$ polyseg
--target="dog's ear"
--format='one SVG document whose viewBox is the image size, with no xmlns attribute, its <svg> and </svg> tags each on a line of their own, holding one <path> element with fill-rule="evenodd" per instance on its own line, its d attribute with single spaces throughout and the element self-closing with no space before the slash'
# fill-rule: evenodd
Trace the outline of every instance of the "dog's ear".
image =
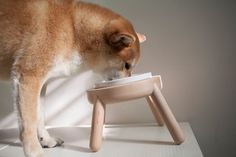
<svg viewBox="0 0 236 157">
<path fill-rule="evenodd" d="M 136 32 L 137 35 L 140 43 L 142 43 L 146 41 L 146 36 L 142 34 Z"/>
<path fill-rule="evenodd" d="M 110 45 L 116 48 L 122 49 L 123 48 L 131 46 L 131 44 L 135 42 L 135 37 L 133 35 L 126 33 L 115 33 L 113 34 L 108 37 L 108 41 Z"/>
<path fill-rule="evenodd" d="M 114 48 L 119 49 L 123 49 L 123 48 L 131 46 L 136 40 L 135 33 L 131 24 L 126 20 L 122 18 L 117 18 L 117 19 L 110 21 L 107 25 L 104 30 L 106 40 L 108 44 Z"/>
</svg>

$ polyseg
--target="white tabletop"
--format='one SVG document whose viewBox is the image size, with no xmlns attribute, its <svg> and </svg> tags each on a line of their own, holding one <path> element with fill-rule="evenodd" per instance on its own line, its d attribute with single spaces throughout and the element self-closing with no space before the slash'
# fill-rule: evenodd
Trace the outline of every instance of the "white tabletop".
<svg viewBox="0 0 236 157">
<path fill-rule="evenodd" d="M 90 152 L 88 148 L 89 142 L 90 127 L 73 127 L 53 128 L 49 131 L 54 135 L 62 138 L 65 142 L 63 147 L 58 147 L 50 149 L 44 149 L 46 153 L 53 157 L 120 157 L 203 157 L 202 153 L 197 142 L 190 126 L 188 123 L 181 123 L 180 125 L 183 130 L 186 137 L 186 141 L 180 145 L 174 145 L 168 131 L 165 127 L 156 126 L 152 125 L 137 125 L 107 126 L 104 130 L 104 139 L 103 144 L 100 151 L 96 153 Z M 6 141 L 2 143 L 2 150 L 0 147 L 0 157 L 24 157 L 22 148 L 19 142 L 13 143 L 13 138 L 17 140 L 16 135 L 17 137 L 16 131 L 0 131 L 1 136 L 0 141 Z"/>
</svg>

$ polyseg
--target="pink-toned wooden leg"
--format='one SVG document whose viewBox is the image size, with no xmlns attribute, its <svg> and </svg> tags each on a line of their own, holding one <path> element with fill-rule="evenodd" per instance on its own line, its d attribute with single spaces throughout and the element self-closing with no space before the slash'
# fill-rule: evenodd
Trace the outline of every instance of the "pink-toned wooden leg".
<svg viewBox="0 0 236 157">
<path fill-rule="evenodd" d="M 94 103 L 93 114 L 92 121 L 90 143 L 90 149 L 95 152 L 99 150 L 102 142 L 103 127 L 105 114 L 105 106 L 98 98 L 95 105 Z"/>
<path fill-rule="evenodd" d="M 182 131 L 179 125 L 174 116 L 167 103 L 160 90 L 156 84 L 154 86 L 154 90 L 151 96 L 153 100 L 157 106 L 167 127 L 171 134 L 173 139 L 174 139 L 175 143 L 178 144 L 182 143 L 184 140 L 184 136 Z"/>
<path fill-rule="evenodd" d="M 147 96 L 146 99 L 148 103 L 155 118 L 157 122 L 160 126 L 163 126 L 164 124 L 163 117 L 162 119 L 161 114 L 157 107 L 157 106 L 154 101 L 153 101 L 151 96 Z"/>
</svg>

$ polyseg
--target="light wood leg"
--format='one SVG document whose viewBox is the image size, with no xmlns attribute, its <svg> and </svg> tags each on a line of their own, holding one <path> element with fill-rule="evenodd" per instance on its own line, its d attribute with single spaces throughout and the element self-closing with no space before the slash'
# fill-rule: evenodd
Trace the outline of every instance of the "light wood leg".
<svg viewBox="0 0 236 157">
<path fill-rule="evenodd" d="M 156 84 L 154 86 L 154 90 L 151 96 L 153 100 L 157 106 L 167 127 L 171 134 L 173 139 L 174 139 L 175 143 L 178 144 L 182 143 L 184 140 L 184 136 L 182 131 L 179 125 L 174 116 L 167 103 L 160 90 Z"/>
<path fill-rule="evenodd" d="M 162 119 L 161 114 L 157 107 L 157 106 L 153 100 L 151 96 L 147 96 L 146 99 L 148 103 L 155 118 L 157 122 L 160 126 L 163 126 L 164 124 L 163 117 Z"/>
<path fill-rule="evenodd" d="M 105 106 L 98 98 L 95 105 L 94 103 L 93 113 L 91 130 L 90 145 L 91 150 L 95 152 L 99 150 L 102 142 L 103 127 L 105 114 Z"/>
</svg>

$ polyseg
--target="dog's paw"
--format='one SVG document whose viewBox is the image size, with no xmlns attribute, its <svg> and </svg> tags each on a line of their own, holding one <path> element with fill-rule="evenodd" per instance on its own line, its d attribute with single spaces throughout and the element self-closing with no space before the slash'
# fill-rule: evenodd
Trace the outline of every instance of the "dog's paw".
<svg viewBox="0 0 236 157">
<path fill-rule="evenodd" d="M 45 148 L 52 148 L 57 146 L 61 146 L 64 142 L 64 141 L 58 138 L 51 137 L 47 138 L 45 138 L 41 137 L 39 140 L 41 144 L 42 147 Z"/>
</svg>

